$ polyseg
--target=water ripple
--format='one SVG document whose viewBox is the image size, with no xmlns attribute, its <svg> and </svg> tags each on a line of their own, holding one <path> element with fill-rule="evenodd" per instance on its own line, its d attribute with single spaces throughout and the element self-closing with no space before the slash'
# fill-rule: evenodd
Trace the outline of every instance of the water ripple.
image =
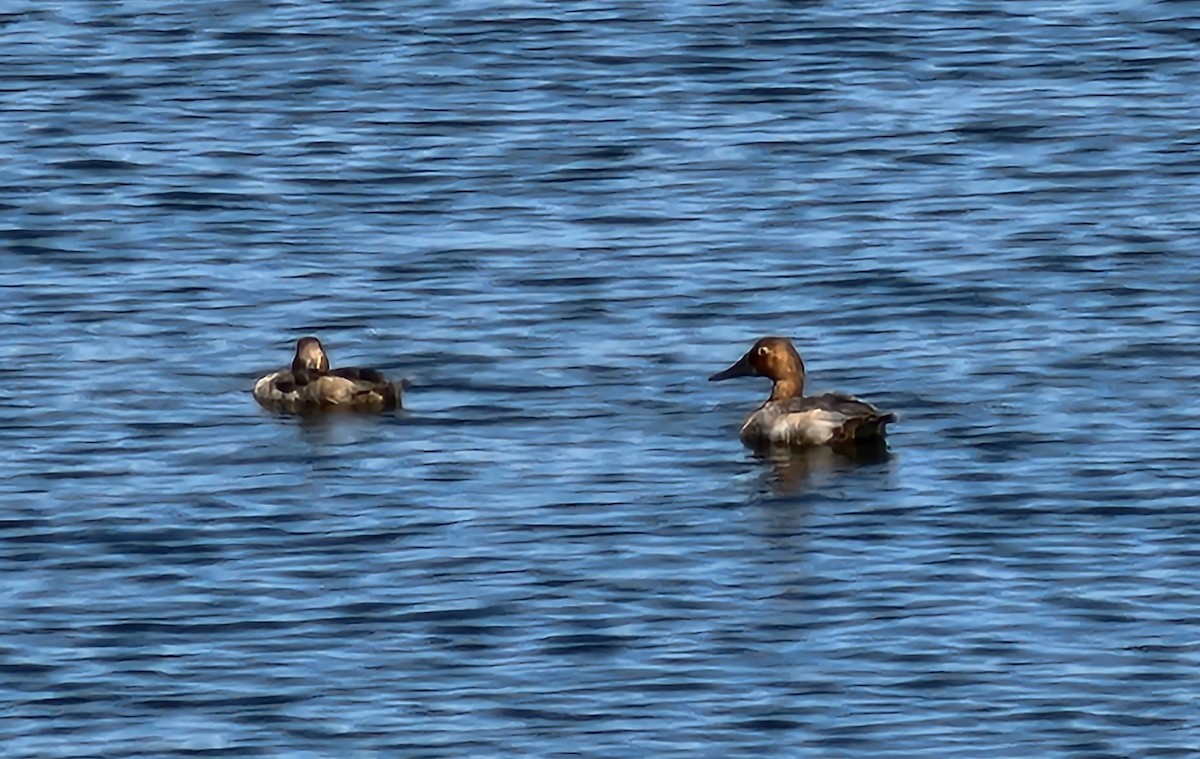
<svg viewBox="0 0 1200 759">
<path fill-rule="evenodd" d="M 0 548 L 5 756 L 354 755 L 795 756 L 1159 756 L 1196 754 L 1197 445 L 1200 267 L 1195 262 L 1197 17 L 1182 3 L 971 6 L 947 0 L 931 3 L 604 4 L 468 3 L 26 3 L 1 12 L 0 150 L 1 385 Z M 853 391 L 899 413 L 890 458 L 858 466 L 821 452 L 764 460 L 741 451 L 735 430 L 765 389 L 759 382 L 706 384 L 759 334 L 791 334 L 805 356 L 813 389 Z M 258 410 L 247 391 L 304 333 L 319 333 L 338 363 L 374 365 L 411 381 L 406 412 L 385 418 L 289 419 Z"/>
</svg>

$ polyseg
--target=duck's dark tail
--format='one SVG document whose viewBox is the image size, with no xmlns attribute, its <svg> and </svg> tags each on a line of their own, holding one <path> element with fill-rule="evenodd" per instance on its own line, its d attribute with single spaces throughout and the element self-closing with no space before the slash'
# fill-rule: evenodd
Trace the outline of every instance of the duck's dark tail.
<svg viewBox="0 0 1200 759">
<path fill-rule="evenodd" d="M 354 394 L 354 401 L 350 408 L 357 408 L 361 410 L 384 411 L 392 411 L 402 408 L 402 391 L 400 383 L 386 382 L 357 390 Z"/>
<path fill-rule="evenodd" d="M 384 394 L 384 398 L 385 410 L 397 410 L 403 408 L 402 403 L 402 394 L 404 386 L 407 384 L 403 379 L 402 381 L 386 383 L 386 390 Z"/>
<path fill-rule="evenodd" d="M 896 420 L 895 414 L 888 412 L 856 416 L 846 420 L 830 442 L 831 446 L 837 452 L 857 458 L 874 458 L 887 455 L 886 426 Z"/>
</svg>

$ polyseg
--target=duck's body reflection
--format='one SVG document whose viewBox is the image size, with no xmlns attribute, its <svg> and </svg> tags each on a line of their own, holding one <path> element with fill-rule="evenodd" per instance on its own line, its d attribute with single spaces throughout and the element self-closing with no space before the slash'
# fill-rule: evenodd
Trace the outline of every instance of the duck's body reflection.
<svg viewBox="0 0 1200 759">
<path fill-rule="evenodd" d="M 886 446 L 856 452 L 850 456 L 823 446 L 813 446 L 800 449 L 788 446 L 757 447 L 753 452 L 754 458 L 763 463 L 770 489 L 777 495 L 787 495 L 799 493 L 813 486 L 820 485 L 832 476 L 861 467 L 881 464 L 891 459 Z"/>
</svg>

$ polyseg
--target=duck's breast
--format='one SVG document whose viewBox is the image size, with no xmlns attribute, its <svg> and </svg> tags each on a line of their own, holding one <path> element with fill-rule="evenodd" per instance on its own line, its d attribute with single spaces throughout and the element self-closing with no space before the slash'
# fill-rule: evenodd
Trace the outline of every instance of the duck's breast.
<svg viewBox="0 0 1200 759">
<path fill-rule="evenodd" d="M 813 446 L 827 444 L 846 420 L 845 415 L 824 408 L 811 408 L 789 411 L 785 405 L 772 403 L 757 411 L 748 418 L 741 431 L 741 438 L 748 443 L 761 443 L 792 446 Z"/>
</svg>

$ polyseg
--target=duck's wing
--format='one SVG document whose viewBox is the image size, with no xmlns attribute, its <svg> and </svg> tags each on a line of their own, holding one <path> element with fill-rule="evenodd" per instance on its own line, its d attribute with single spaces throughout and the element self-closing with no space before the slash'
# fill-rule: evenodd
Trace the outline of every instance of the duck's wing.
<svg viewBox="0 0 1200 759">
<path fill-rule="evenodd" d="M 342 367 L 329 372 L 330 376 L 335 376 L 351 380 L 356 382 L 375 383 L 386 383 L 387 381 L 383 373 L 378 370 L 373 368 L 355 367 Z"/>
<path fill-rule="evenodd" d="M 789 400 L 789 411 L 793 409 L 800 412 L 818 410 L 848 418 L 860 417 L 867 418 L 877 418 L 886 424 L 895 420 L 895 415 L 889 412 L 885 412 L 873 405 L 856 397 L 844 393 L 831 392 L 820 395 Z"/>
<path fill-rule="evenodd" d="M 790 399 L 779 403 L 778 410 L 789 438 L 800 444 L 825 444 L 835 447 L 883 443 L 887 425 L 895 420 L 895 415 L 881 410 L 867 402 L 843 393 L 826 393 L 822 395 Z"/>
<path fill-rule="evenodd" d="M 350 367 L 343 367 L 331 371 L 322 378 L 320 391 L 323 403 L 328 406 L 350 408 L 358 410 L 394 410 L 402 407 L 402 383 L 395 383 L 388 381 L 382 372 L 372 368 Z"/>
</svg>

